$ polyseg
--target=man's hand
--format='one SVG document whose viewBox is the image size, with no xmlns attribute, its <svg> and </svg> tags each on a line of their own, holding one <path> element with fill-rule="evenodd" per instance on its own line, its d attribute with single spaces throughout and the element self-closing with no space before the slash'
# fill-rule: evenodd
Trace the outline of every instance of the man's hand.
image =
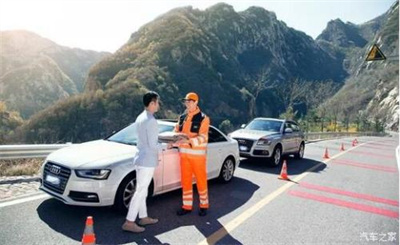
<svg viewBox="0 0 400 245">
<path fill-rule="evenodd" d="M 189 143 L 191 142 L 187 139 L 181 139 L 175 142 L 177 144 L 182 144 Z"/>
</svg>

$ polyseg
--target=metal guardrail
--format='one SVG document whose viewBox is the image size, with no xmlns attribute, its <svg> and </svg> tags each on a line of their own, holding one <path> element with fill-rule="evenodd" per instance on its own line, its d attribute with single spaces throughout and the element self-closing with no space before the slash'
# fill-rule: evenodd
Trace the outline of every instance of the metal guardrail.
<svg viewBox="0 0 400 245">
<path fill-rule="evenodd" d="M 0 145 L 0 160 L 5 159 L 13 159 L 32 158 L 36 158 L 45 157 L 54 151 L 72 145 L 72 143 L 67 143 L 65 144 L 43 144 L 21 145 Z M 327 132 L 319 133 L 313 132 L 311 133 L 305 133 L 305 137 L 307 142 L 314 141 L 331 139 L 347 137 L 372 136 L 384 136 L 388 134 L 384 133 L 368 132 L 359 133 L 337 132 Z"/>
<path fill-rule="evenodd" d="M 306 141 L 316 141 L 321 140 L 332 139 L 348 137 L 352 137 L 369 136 L 378 136 L 382 137 L 387 135 L 387 133 L 369 132 L 320 132 L 310 132 L 305 134 Z"/>
<path fill-rule="evenodd" d="M 45 157 L 54 151 L 72 145 L 72 143 L 68 143 L 64 144 L 42 144 L 20 145 L 0 145 L 0 159 L 11 159 L 32 158 L 38 158 Z"/>
</svg>

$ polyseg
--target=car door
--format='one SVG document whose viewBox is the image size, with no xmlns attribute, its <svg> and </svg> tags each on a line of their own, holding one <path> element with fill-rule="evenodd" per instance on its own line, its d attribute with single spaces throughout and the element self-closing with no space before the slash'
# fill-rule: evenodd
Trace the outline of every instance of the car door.
<svg viewBox="0 0 400 245">
<path fill-rule="evenodd" d="M 291 133 L 290 134 L 290 152 L 297 152 L 300 143 L 299 142 L 299 129 L 297 125 L 293 122 L 288 122 L 288 126 L 291 128 L 293 132 Z"/>
<path fill-rule="evenodd" d="M 297 124 L 293 123 L 292 122 L 292 126 L 294 133 L 295 140 L 294 141 L 294 152 L 297 152 L 300 147 L 300 145 L 302 141 L 302 133 L 299 126 Z"/>
<path fill-rule="evenodd" d="M 285 122 L 284 125 L 282 137 L 282 142 L 284 154 L 285 153 L 293 151 L 294 145 L 294 141 L 293 143 L 294 138 L 293 137 L 293 133 L 291 132 L 292 133 L 285 132 L 286 129 L 291 127 L 289 123 L 290 122 Z"/>
<path fill-rule="evenodd" d="M 208 178 L 214 178 L 218 176 L 223 162 L 225 159 L 226 152 L 225 154 L 226 149 L 228 146 L 228 142 L 227 140 L 219 131 L 212 127 L 210 127 L 209 131 L 209 135 L 207 151 L 207 170 Z"/>
<path fill-rule="evenodd" d="M 165 192 L 169 190 L 176 189 L 180 187 L 181 185 L 181 175 L 180 160 L 178 148 L 175 147 L 171 149 L 167 149 L 165 144 L 165 146 L 162 151 L 162 158 L 160 163 L 162 166 L 162 181 L 161 179 L 162 185 L 162 191 Z"/>
</svg>

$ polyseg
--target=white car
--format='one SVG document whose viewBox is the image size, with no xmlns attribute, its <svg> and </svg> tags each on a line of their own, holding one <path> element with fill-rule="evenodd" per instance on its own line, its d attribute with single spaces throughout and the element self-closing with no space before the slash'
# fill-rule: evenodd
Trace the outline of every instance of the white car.
<svg viewBox="0 0 400 245">
<path fill-rule="evenodd" d="M 136 144 L 137 140 L 135 127 L 134 123 L 104 139 L 87 142 L 60 149 L 50 154 L 42 165 L 42 173 L 40 189 L 66 204 L 84 206 L 107 206 L 114 205 L 121 209 L 127 209 L 136 187 L 136 176 L 133 158 L 137 151 Z M 209 133 L 209 141 L 207 149 L 207 169 L 208 179 L 218 178 L 223 182 L 229 182 L 233 177 L 234 172 L 239 165 L 240 159 L 237 141 L 227 137 L 215 127 L 210 126 Z M 167 149 L 167 143 L 159 143 L 159 165 L 155 171 L 154 177 L 149 188 L 149 196 L 160 194 L 181 188 L 180 163 L 178 148 Z M 159 133 L 173 130 L 175 123 L 173 122 L 159 120 Z"/>
</svg>

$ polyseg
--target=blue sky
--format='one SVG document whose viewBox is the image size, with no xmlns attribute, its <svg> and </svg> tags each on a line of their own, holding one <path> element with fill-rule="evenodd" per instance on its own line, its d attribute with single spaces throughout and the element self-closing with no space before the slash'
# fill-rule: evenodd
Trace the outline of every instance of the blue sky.
<svg viewBox="0 0 400 245">
<path fill-rule="evenodd" d="M 259 6 L 276 13 L 278 19 L 285 22 L 288 26 L 303 32 L 314 38 L 320 34 L 330 20 L 339 18 L 345 22 L 349 21 L 355 24 L 362 24 L 386 12 L 396 0 L 284 0 L 260 0 L 238 1 L 186 0 L 164 1 L 156 0 L 49 0 L 0 0 L 0 30 L 29 30 L 49 39 L 61 45 L 93 50 L 114 52 L 128 40 L 130 35 L 143 25 L 173 8 L 189 5 L 203 10 L 219 2 L 224 2 L 233 6 L 236 11 L 242 11 L 251 6 Z"/>
</svg>

